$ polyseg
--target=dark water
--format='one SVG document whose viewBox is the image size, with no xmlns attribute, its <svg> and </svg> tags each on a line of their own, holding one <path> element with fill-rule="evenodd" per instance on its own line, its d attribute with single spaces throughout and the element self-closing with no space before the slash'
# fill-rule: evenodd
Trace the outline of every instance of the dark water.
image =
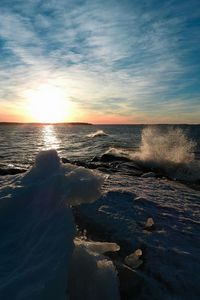
<svg viewBox="0 0 200 300">
<path fill-rule="evenodd" d="M 131 151 L 137 151 L 139 148 L 141 143 L 142 131 L 147 126 L 115 125 L 87 126 L 75 126 L 45 125 L 41 126 L 25 125 L 12 125 L 6 126 L 0 126 L 0 167 L 3 168 L 13 167 L 28 168 L 33 162 L 36 155 L 40 150 L 53 148 L 57 150 L 60 156 L 71 160 L 74 159 L 84 161 L 89 161 L 95 156 L 100 156 L 110 148 L 125 149 Z M 195 153 L 196 159 L 200 159 L 200 125 L 175 125 L 170 129 L 181 128 L 188 138 L 188 140 L 193 140 L 196 144 Z M 89 136 L 97 131 L 102 130 L 106 135 L 100 133 L 93 137 Z M 158 126 L 164 131 L 170 126 L 165 125 Z"/>
</svg>

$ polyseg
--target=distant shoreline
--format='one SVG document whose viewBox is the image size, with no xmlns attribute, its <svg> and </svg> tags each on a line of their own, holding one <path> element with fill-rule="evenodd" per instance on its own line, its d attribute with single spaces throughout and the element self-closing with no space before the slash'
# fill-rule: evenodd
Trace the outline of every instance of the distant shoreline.
<svg viewBox="0 0 200 300">
<path fill-rule="evenodd" d="M 167 123 L 147 124 L 143 123 L 137 124 L 114 124 L 96 124 L 84 122 L 68 122 L 52 123 L 48 123 L 30 122 L 0 122 L 0 125 L 6 125 L 4 126 L 15 125 L 22 125 L 20 126 L 27 125 L 38 126 L 49 125 L 68 126 L 66 125 L 82 126 L 123 126 L 167 126 L 165 125 L 172 126 L 191 126 L 200 125 L 200 123 Z"/>
<path fill-rule="evenodd" d="M 0 125 L 32 125 L 36 126 L 35 125 L 39 126 L 44 125 L 89 125 L 89 126 L 94 124 L 82 122 L 68 122 L 52 123 L 47 123 L 31 122 L 0 122 Z"/>
</svg>

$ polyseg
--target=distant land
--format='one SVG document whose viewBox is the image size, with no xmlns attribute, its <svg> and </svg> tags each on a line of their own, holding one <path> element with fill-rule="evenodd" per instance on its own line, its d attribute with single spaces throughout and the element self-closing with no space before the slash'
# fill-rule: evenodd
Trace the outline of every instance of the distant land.
<svg viewBox="0 0 200 300">
<path fill-rule="evenodd" d="M 0 127 L 1 125 L 4 126 L 17 125 L 22 126 L 26 125 L 35 126 L 52 125 L 59 126 L 98 126 L 104 125 L 111 126 L 151 126 L 199 126 L 200 124 L 200 123 L 195 123 L 191 124 L 185 123 L 155 123 L 151 124 L 143 123 L 137 124 L 139 123 L 133 124 L 105 124 L 96 124 L 84 122 L 69 122 L 51 123 L 32 122 L 0 122 Z"/>
<path fill-rule="evenodd" d="M 155 126 L 167 126 L 165 125 L 172 126 L 199 126 L 200 124 L 200 123 L 152 123 L 146 124 L 148 123 L 143 123 L 121 124 L 114 123 L 112 124 L 96 124 L 85 122 L 68 122 L 50 123 L 32 122 L 0 122 L 0 125 L 6 125 L 4 126 L 15 125 L 22 125 L 20 126 L 27 125 L 39 126 L 48 125 L 52 125 L 65 126 L 69 125 L 76 126 L 99 126 L 103 125 L 114 126 Z"/>
<path fill-rule="evenodd" d="M 52 123 L 47 123 L 31 122 L 0 122 L 0 125 L 39 125 L 37 126 L 44 125 L 93 125 L 92 123 L 78 122 L 68 122 Z"/>
</svg>

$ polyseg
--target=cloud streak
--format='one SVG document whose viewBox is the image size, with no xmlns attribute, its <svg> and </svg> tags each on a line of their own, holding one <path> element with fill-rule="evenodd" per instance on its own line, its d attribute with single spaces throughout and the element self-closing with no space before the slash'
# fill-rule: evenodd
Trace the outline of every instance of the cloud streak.
<svg viewBox="0 0 200 300">
<path fill-rule="evenodd" d="M 0 24 L 1 69 L 0 74 L 0 106 L 5 109 L 8 104 L 14 107 L 19 103 L 27 103 L 23 93 L 28 89 L 35 89 L 41 83 L 59 86 L 77 106 L 82 113 L 99 112 L 106 115 L 109 122 L 109 114 L 126 117 L 128 122 L 135 122 L 137 113 L 144 116 L 144 122 L 151 121 L 152 113 L 159 114 L 161 118 L 168 115 L 170 121 L 176 120 L 173 110 L 181 112 L 185 122 L 196 122 L 199 117 L 197 111 L 199 107 L 198 100 L 199 94 L 200 64 L 197 54 L 200 48 L 197 42 L 199 37 L 199 22 L 200 12 L 197 1 L 161 1 L 150 1 L 146 4 L 142 4 L 138 1 L 66 1 L 62 0 L 54 1 L 18 1 L 11 5 L 8 1 L 1 1 Z"/>
</svg>

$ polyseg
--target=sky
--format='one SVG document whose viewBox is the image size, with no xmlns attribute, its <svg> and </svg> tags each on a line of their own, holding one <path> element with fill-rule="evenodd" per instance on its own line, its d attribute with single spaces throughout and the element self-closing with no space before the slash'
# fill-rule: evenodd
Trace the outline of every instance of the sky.
<svg viewBox="0 0 200 300">
<path fill-rule="evenodd" d="M 142 123 L 200 123 L 200 0 L 139 0 L 12 0 L 0 0 L 0 121 L 28 122 L 47 121 L 74 121 L 98 123 L 125 123 L 129 124 Z"/>
</svg>

